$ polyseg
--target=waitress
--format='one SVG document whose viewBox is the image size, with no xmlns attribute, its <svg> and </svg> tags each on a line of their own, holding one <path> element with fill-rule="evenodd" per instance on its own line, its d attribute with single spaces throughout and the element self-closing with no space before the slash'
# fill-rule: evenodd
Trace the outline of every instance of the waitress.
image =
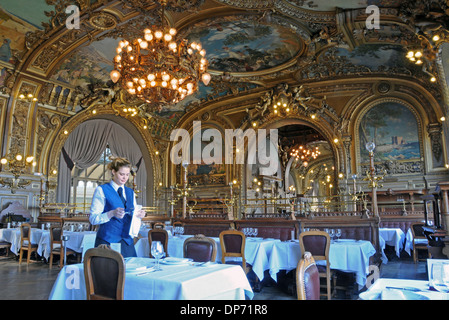
<svg viewBox="0 0 449 320">
<path fill-rule="evenodd" d="M 110 182 L 99 186 L 95 189 L 90 210 L 89 220 L 92 225 L 99 225 L 95 243 L 95 247 L 103 244 L 120 243 L 122 257 L 133 257 L 137 256 L 135 251 L 133 238 L 137 235 L 141 223 L 141 219 L 145 216 L 145 210 L 134 210 L 137 204 L 134 190 L 125 186 L 131 171 L 131 164 L 127 159 L 116 157 L 108 164 L 108 168 L 111 172 L 112 178 Z"/>
</svg>

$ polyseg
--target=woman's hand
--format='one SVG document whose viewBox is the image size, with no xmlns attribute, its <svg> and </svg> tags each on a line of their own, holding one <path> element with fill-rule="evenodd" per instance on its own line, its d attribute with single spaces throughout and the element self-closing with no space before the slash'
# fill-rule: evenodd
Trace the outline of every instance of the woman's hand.
<svg viewBox="0 0 449 320">
<path fill-rule="evenodd" d="M 145 210 L 139 209 L 141 210 L 135 210 L 135 211 L 134 215 L 138 218 L 142 218 L 145 217 L 146 213 Z"/>
<path fill-rule="evenodd" d="M 121 219 L 124 217 L 125 213 L 125 212 L 124 208 L 121 208 L 119 207 L 115 209 L 108 212 L 109 219 L 110 218 L 115 217 Z"/>
</svg>

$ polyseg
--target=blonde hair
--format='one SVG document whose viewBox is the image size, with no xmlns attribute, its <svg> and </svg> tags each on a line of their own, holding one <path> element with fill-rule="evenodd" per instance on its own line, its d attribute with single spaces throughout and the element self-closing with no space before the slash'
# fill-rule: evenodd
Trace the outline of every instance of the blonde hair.
<svg viewBox="0 0 449 320">
<path fill-rule="evenodd" d="M 110 157 L 110 158 L 112 161 L 108 164 L 107 168 L 112 171 L 112 170 L 117 171 L 122 167 L 127 167 L 131 169 L 132 165 L 131 165 L 130 161 L 125 158 L 117 157 Z"/>
</svg>

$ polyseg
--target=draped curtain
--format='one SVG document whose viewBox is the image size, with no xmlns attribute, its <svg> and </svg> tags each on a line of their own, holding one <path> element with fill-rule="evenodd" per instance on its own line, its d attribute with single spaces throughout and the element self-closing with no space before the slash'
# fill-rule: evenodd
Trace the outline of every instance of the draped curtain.
<svg viewBox="0 0 449 320">
<path fill-rule="evenodd" d="M 108 144 L 113 155 L 126 158 L 135 166 L 137 167 L 136 180 L 137 189 L 141 191 L 138 202 L 144 205 L 146 204 L 146 182 L 147 176 L 144 162 L 141 151 L 132 136 L 122 127 L 109 120 L 97 119 L 84 122 L 73 131 L 65 143 L 61 153 L 58 172 L 57 202 L 64 203 L 68 203 L 70 199 L 71 181 L 71 172 L 74 166 L 85 169 L 97 163 Z"/>
</svg>

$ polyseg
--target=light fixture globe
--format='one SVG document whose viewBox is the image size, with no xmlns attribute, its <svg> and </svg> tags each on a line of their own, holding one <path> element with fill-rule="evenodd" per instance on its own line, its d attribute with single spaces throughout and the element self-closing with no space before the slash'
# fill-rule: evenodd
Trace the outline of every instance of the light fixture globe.
<svg viewBox="0 0 449 320">
<path fill-rule="evenodd" d="M 365 146 L 367 150 L 367 151 L 372 152 L 374 151 L 375 147 L 376 147 L 374 142 L 372 141 L 368 141 L 370 142 L 367 142 Z"/>
<path fill-rule="evenodd" d="M 119 82 L 122 88 L 132 95 L 136 96 L 147 103 L 161 105 L 177 103 L 198 90 L 199 81 L 202 80 L 207 85 L 210 80 L 210 74 L 206 72 L 208 66 L 208 62 L 205 57 L 206 52 L 199 43 L 193 42 L 189 44 L 187 40 L 175 41 L 174 37 L 177 33 L 174 28 L 168 28 L 154 26 L 144 30 L 143 37 L 129 41 L 125 40 L 120 41 L 117 48 L 117 54 L 114 59 L 115 69 L 110 73 L 111 79 L 114 83 Z"/>
</svg>

